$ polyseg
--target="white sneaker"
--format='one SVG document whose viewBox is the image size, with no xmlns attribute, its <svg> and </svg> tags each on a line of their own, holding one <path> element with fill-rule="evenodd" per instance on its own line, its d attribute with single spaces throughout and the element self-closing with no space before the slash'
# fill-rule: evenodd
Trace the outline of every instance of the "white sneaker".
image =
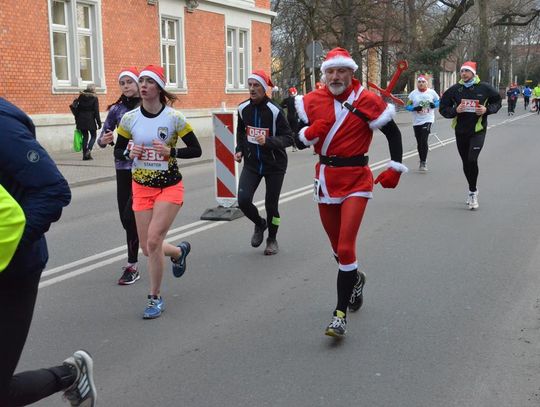
<svg viewBox="0 0 540 407">
<path fill-rule="evenodd" d="M 467 203 L 469 209 L 471 210 L 476 209 L 479 207 L 478 200 L 478 191 L 474 191 L 476 192 L 469 192 Z"/>
<path fill-rule="evenodd" d="M 419 171 L 422 172 L 427 172 L 428 170 L 428 169 L 425 162 L 421 161 L 420 162 L 419 167 Z"/>
</svg>

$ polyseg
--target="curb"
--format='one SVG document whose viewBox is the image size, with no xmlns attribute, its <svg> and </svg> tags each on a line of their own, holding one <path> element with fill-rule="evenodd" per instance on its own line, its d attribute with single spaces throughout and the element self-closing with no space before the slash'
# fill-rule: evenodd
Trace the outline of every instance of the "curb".
<svg viewBox="0 0 540 407">
<path fill-rule="evenodd" d="M 72 188 L 89 185 L 110 181 L 116 179 L 116 175 L 109 175 L 107 176 L 103 176 L 85 180 L 70 182 L 67 183 Z M 199 160 L 195 162 L 188 162 L 182 165 L 180 169 L 197 165 L 204 164 L 213 163 L 215 159 L 202 159 L 204 160 Z M 107 167 L 110 168 L 115 168 L 113 167 Z"/>
</svg>

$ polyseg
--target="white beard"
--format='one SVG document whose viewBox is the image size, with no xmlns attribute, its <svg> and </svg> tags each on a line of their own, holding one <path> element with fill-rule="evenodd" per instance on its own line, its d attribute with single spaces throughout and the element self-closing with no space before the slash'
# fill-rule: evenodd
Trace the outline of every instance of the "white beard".
<svg viewBox="0 0 540 407">
<path fill-rule="evenodd" d="M 343 84 L 330 84 L 329 83 L 328 88 L 333 95 L 338 96 L 344 92 L 346 88 L 347 87 Z"/>
</svg>

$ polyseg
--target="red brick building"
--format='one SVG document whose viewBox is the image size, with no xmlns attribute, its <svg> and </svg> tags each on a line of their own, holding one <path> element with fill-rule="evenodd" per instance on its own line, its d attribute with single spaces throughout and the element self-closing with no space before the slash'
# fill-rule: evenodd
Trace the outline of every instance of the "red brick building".
<svg viewBox="0 0 540 407">
<path fill-rule="evenodd" d="M 247 76 L 253 69 L 264 69 L 270 72 L 271 57 L 270 38 L 272 13 L 269 0 L 17 0 L 10 3 L 10 7 L 0 7 L 0 95 L 17 105 L 31 116 L 36 124 L 38 138 L 47 148 L 56 150 L 69 149 L 74 125 L 68 105 L 89 82 L 96 85 L 101 110 L 105 116 L 105 107 L 120 96 L 116 77 L 122 68 L 128 66 L 144 67 L 149 64 L 161 64 L 166 70 L 167 90 L 179 95 L 179 101 L 174 105 L 184 113 L 201 136 L 210 134 L 210 112 L 223 108 L 232 109 L 241 101 L 247 98 Z"/>
</svg>

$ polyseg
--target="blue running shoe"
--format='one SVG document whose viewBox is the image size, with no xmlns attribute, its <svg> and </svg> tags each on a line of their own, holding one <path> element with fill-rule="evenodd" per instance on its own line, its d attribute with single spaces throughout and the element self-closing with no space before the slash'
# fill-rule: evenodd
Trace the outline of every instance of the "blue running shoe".
<svg viewBox="0 0 540 407">
<path fill-rule="evenodd" d="M 164 305 L 164 301 L 162 297 L 154 298 L 150 295 L 148 295 L 148 301 L 143 315 L 143 319 L 152 319 L 160 317 L 165 308 Z"/>
<path fill-rule="evenodd" d="M 172 271 L 174 276 L 178 278 L 184 274 L 186 270 L 186 259 L 188 254 L 190 253 L 191 247 L 190 242 L 184 241 L 177 245 L 181 250 L 181 253 L 179 258 L 175 260 L 171 256 L 172 266 Z"/>
</svg>

